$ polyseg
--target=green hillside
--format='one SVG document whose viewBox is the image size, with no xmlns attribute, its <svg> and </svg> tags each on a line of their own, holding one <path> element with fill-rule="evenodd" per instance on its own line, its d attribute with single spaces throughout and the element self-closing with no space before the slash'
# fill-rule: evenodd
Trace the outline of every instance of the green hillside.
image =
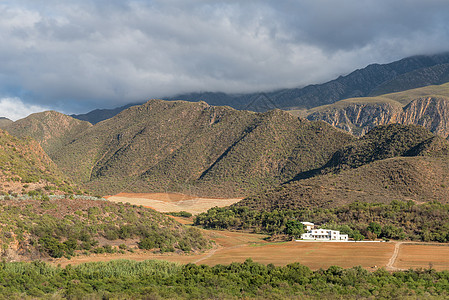
<svg viewBox="0 0 449 300">
<path fill-rule="evenodd" d="M 318 169 L 298 174 L 295 181 L 242 200 L 235 206 L 245 206 L 260 210 L 285 209 L 307 207 L 334 207 L 356 201 L 365 202 L 389 202 L 393 200 L 411 200 L 422 202 L 435 200 L 446 202 L 449 197 L 449 161 L 448 152 L 449 142 L 432 134 L 420 126 L 391 124 L 387 126 L 379 126 L 363 137 L 337 151 L 327 163 Z"/>
<path fill-rule="evenodd" d="M 374 161 L 405 155 L 413 148 L 427 140 L 436 136 L 421 126 L 411 125 L 389 124 L 391 125 L 378 126 L 359 139 L 352 143 L 335 152 L 332 158 L 322 169 L 332 169 L 332 171 L 350 168 L 356 168 Z"/>
<path fill-rule="evenodd" d="M 437 271 L 431 268 L 425 269 L 389 272 L 382 268 L 375 271 L 369 271 L 359 266 L 347 269 L 336 266 L 313 271 L 298 262 L 284 266 L 264 265 L 248 259 L 244 262 L 213 266 L 189 264 L 185 265 L 163 261 L 135 261 L 127 260 L 87 263 L 76 266 L 58 267 L 43 262 L 25 263 L 4 263 L 0 271 L 0 284 L 2 288 L 2 296 L 6 299 L 33 299 L 37 298 L 52 299 L 66 298 L 71 299 L 253 299 L 435 299 L 446 299 L 449 294 L 448 280 L 449 276 L 447 271 Z"/>
<path fill-rule="evenodd" d="M 293 234 L 291 229 L 299 219 L 314 222 L 342 231 L 355 239 L 367 238 L 408 239 L 414 240 L 448 242 L 449 238 L 447 233 L 449 210 L 449 142 L 417 126 L 392 124 L 387 126 L 379 126 L 363 137 L 337 151 L 326 165 L 313 171 L 299 174 L 295 180 L 277 187 L 252 195 L 229 207 L 212 209 L 196 217 L 195 224 L 210 228 L 241 230 L 249 230 L 274 234 Z M 379 229 L 375 234 L 370 229 L 370 225 L 373 221 Z"/>
<path fill-rule="evenodd" d="M 332 173 L 292 182 L 256 195 L 246 198 L 235 205 L 249 207 L 253 209 L 270 211 L 280 209 L 288 209 L 308 207 L 335 207 L 357 201 L 364 202 L 376 202 L 387 203 L 393 200 L 398 200 L 423 202 L 436 200 L 445 203 L 449 200 L 449 174 L 448 169 L 449 161 L 447 157 L 440 158 L 426 157 L 396 157 L 371 163 L 355 169 L 344 170 L 337 174 Z"/>
<path fill-rule="evenodd" d="M 0 130 L 0 191 L 4 194 L 20 194 L 25 193 L 46 187 L 47 191 L 56 189 L 67 191 L 72 190 L 66 177 L 59 171 L 57 167 L 46 154 L 37 142 L 31 139 L 22 139 L 12 136 L 5 131 Z"/>
<path fill-rule="evenodd" d="M 92 253 L 111 253 L 133 251 L 137 248 L 162 252 L 187 252 L 200 250 L 209 247 L 209 241 L 195 228 L 188 228 L 168 217 L 151 209 L 123 204 L 117 204 L 102 200 L 87 199 L 80 197 L 73 199 L 49 199 L 45 197 L 41 200 L 16 198 L 0 200 L 0 244 L 4 252 L 3 258 L 9 260 L 19 260 L 57 258 L 64 256 L 68 257 Z"/>
<path fill-rule="evenodd" d="M 60 150 L 63 145 L 66 145 L 72 141 L 75 136 L 92 126 L 90 123 L 78 120 L 58 112 L 54 111 L 47 111 L 45 112 L 32 114 L 27 117 L 11 123 L 3 128 L 11 134 L 20 137 L 30 137 L 39 142 L 42 147 L 51 158 Z"/>
<path fill-rule="evenodd" d="M 67 117 L 50 121 L 40 118 L 47 128 L 62 128 L 58 135 L 45 135 L 52 130 L 33 130 L 34 137 L 45 145 L 52 159 L 64 173 L 83 186 L 100 194 L 111 194 L 123 191 L 147 192 L 152 191 L 174 191 L 212 196 L 243 196 L 264 188 L 274 186 L 291 179 L 297 174 L 323 165 L 338 148 L 353 140 L 351 136 L 322 122 L 313 122 L 299 119 L 279 110 L 262 113 L 235 110 L 229 107 L 214 107 L 202 102 L 150 100 L 146 104 L 132 107 L 109 119 L 92 126 L 79 123 L 75 126 L 58 126 L 59 122 L 67 122 Z M 24 130 L 15 134 L 26 135 Z"/>
</svg>

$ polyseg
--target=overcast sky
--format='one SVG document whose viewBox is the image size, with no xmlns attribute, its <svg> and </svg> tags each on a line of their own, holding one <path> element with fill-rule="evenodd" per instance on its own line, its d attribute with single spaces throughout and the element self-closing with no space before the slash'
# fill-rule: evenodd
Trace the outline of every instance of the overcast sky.
<svg viewBox="0 0 449 300">
<path fill-rule="evenodd" d="M 107 108 L 185 92 L 206 91 L 241 92 L 264 91 L 324 82 L 372 63 L 386 63 L 416 54 L 432 54 L 449 50 L 449 2 L 445 0 L 305 0 L 252 1 L 248 0 L 224 1 L 200 0 L 99 0 L 95 1 L 81 0 L 0 0 L 0 114 L 15 120 L 37 111 L 52 109 L 67 113 L 82 113 L 97 108 Z"/>
</svg>

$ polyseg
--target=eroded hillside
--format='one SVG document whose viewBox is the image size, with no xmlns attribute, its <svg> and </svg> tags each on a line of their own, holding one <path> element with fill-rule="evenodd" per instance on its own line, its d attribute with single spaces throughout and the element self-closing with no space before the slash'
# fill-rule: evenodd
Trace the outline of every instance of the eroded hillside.
<svg viewBox="0 0 449 300">
<path fill-rule="evenodd" d="M 399 93 L 383 95 L 378 97 L 364 98 L 355 98 L 340 101 L 331 105 L 319 107 L 313 109 L 307 112 L 302 112 L 310 120 L 322 120 L 334 126 L 345 130 L 355 135 L 363 135 L 376 126 L 393 123 L 404 124 L 413 124 L 423 126 L 432 132 L 446 138 L 449 136 L 449 84 L 445 84 L 440 86 L 435 86 L 422 88 Z"/>
</svg>

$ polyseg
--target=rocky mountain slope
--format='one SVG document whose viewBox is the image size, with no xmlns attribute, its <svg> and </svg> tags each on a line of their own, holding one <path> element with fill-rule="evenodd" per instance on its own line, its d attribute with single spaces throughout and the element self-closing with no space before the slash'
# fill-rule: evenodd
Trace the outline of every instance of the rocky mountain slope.
<svg viewBox="0 0 449 300">
<path fill-rule="evenodd" d="M 244 206 L 259 210 L 269 210 L 312 207 L 336 207 L 356 201 L 365 202 L 379 202 L 388 203 L 394 200 L 411 200 L 416 202 L 439 201 L 447 204 L 449 197 L 449 142 L 416 126 L 396 124 L 377 128 L 362 138 L 336 152 L 328 163 L 308 176 L 299 174 L 296 180 L 281 186 L 247 198 L 234 205 L 239 206 Z"/>
<path fill-rule="evenodd" d="M 449 82 L 449 63 L 439 64 L 425 68 L 421 68 L 398 76 L 394 79 L 386 82 L 380 85 L 369 94 L 369 96 L 376 96 L 384 94 L 398 92 L 421 87 L 432 85 L 439 85 L 444 83 Z"/>
<path fill-rule="evenodd" d="M 400 93 L 388 94 L 377 97 L 359 98 L 354 98 L 340 101 L 334 104 L 315 108 L 310 110 L 306 113 L 300 112 L 306 115 L 308 120 L 321 120 L 356 135 L 362 135 L 371 129 L 378 125 L 383 125 L 392 123 L 421 125 L 434 133 L 446 138 L 449 134 L 449 83 L 438 86 L 433 86 L 405 91 Z"/>
<path fill-rule="evenodd" d="M 327 161 L 334 152 L 348 142 L 354 140 L 351 136 L 322 122 L 312 122 L 298 118 L 280 110 L 275 110 L 265 113 L 257 113 L 246 111 L 238 111 L 229 107 L 218 107 L 210 106 L 204 102 L 197 102 L 152 100 L 143 105 L 131 107 L 114 117 L 92 126 L 74 122 L 77 126 L 67 126 L 65 132 L 52 140 L 39 136 L 34 137 L 46 146 L 53 161 L 76 182 L 81 184 L 90 190 L 103 194 L 111 194 L 123 191 L 175 191 L 212 196 L 240 196 L 290 180 L 298 173 L 319 167 Z M 65 117 L 51 123 L 51 127 L 63 128 L 57 124 L 71 117 Z M 52 130 L 34 132 L 39 135 Z M 53 145 L 57 145 L 58 151 L 52 151 Z M 25 127 L 20 135 L 26 135 Z"/>
<path fill-rule="evenodd" d="M 271 92 L 265 94 L 277 108 L 287 109 L 310 108 L 335 102 L 341 99 L 374 95 L 379 95 L 380 92 L 387 93 L 425 86 L 431 84 L 439 84 L 443 82 L 447 82 L 448 74 L 449 53 L 439 55 L 425 56 L 414 56 L 387 64 L 373 64 L 331 81 L 321 84 L 310 85 L 302 88 L 284 89 Z M 260 93 L 237 95 L 224 95 L 220 93 L 197 93 L 193 94 L 178 95 L 175 99 L 192 100 L 202 100 L 214 105 L 230 105 L 238 109 L 245 109 L 260 97 Z"/>
</svg>

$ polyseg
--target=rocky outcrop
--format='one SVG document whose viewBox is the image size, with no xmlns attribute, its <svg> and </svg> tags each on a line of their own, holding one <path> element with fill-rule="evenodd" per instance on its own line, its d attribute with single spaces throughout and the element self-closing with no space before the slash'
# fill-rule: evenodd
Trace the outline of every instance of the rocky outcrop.
<svg viewBox="0 0 449 300">
<path fill-rule="evenodd" d="M 438 97 L 427 97 L 414 100 L 404 107 L 403 111 L 395 121 L 402 124 L 414 124 L 421 125 L 438 135 L 446 138 L 449 134 L 449 98 Z"/>
<path fill-rule="evenodd" d="M 384 125 L 392 123 L 421 125 L 437 135 L 446 138 L 449 136 L 449 98 L 443 97 L 423 97 L 412 100 L 409 104 L 402 108 L 399 103 L 389 102 L 357 103 L 348 102 L 338 106 L 333 106 L 321 109 L 314 112 L 306 117 L 310 120 L 322 120 L 334 126 L 342 129 L 359 136 L 363 135 L 376 126 L 380 125 Z"/>
<path fill-rule="evenodd" d="M 359 136 L 363 135 L 376 126 L 392 123 L 402 111 L 402 107 L 399 105 L 395 105 L 392 103 L 384 102 L 386 103 L 349 103 L 341 107 L 331 107 L 327 109 L 317 111 L 307 116 L 307 119 L 312 120 L 321 120 L 326 122 L 335 127 L 345 130 L 352 134 Z"/>
</svg>

